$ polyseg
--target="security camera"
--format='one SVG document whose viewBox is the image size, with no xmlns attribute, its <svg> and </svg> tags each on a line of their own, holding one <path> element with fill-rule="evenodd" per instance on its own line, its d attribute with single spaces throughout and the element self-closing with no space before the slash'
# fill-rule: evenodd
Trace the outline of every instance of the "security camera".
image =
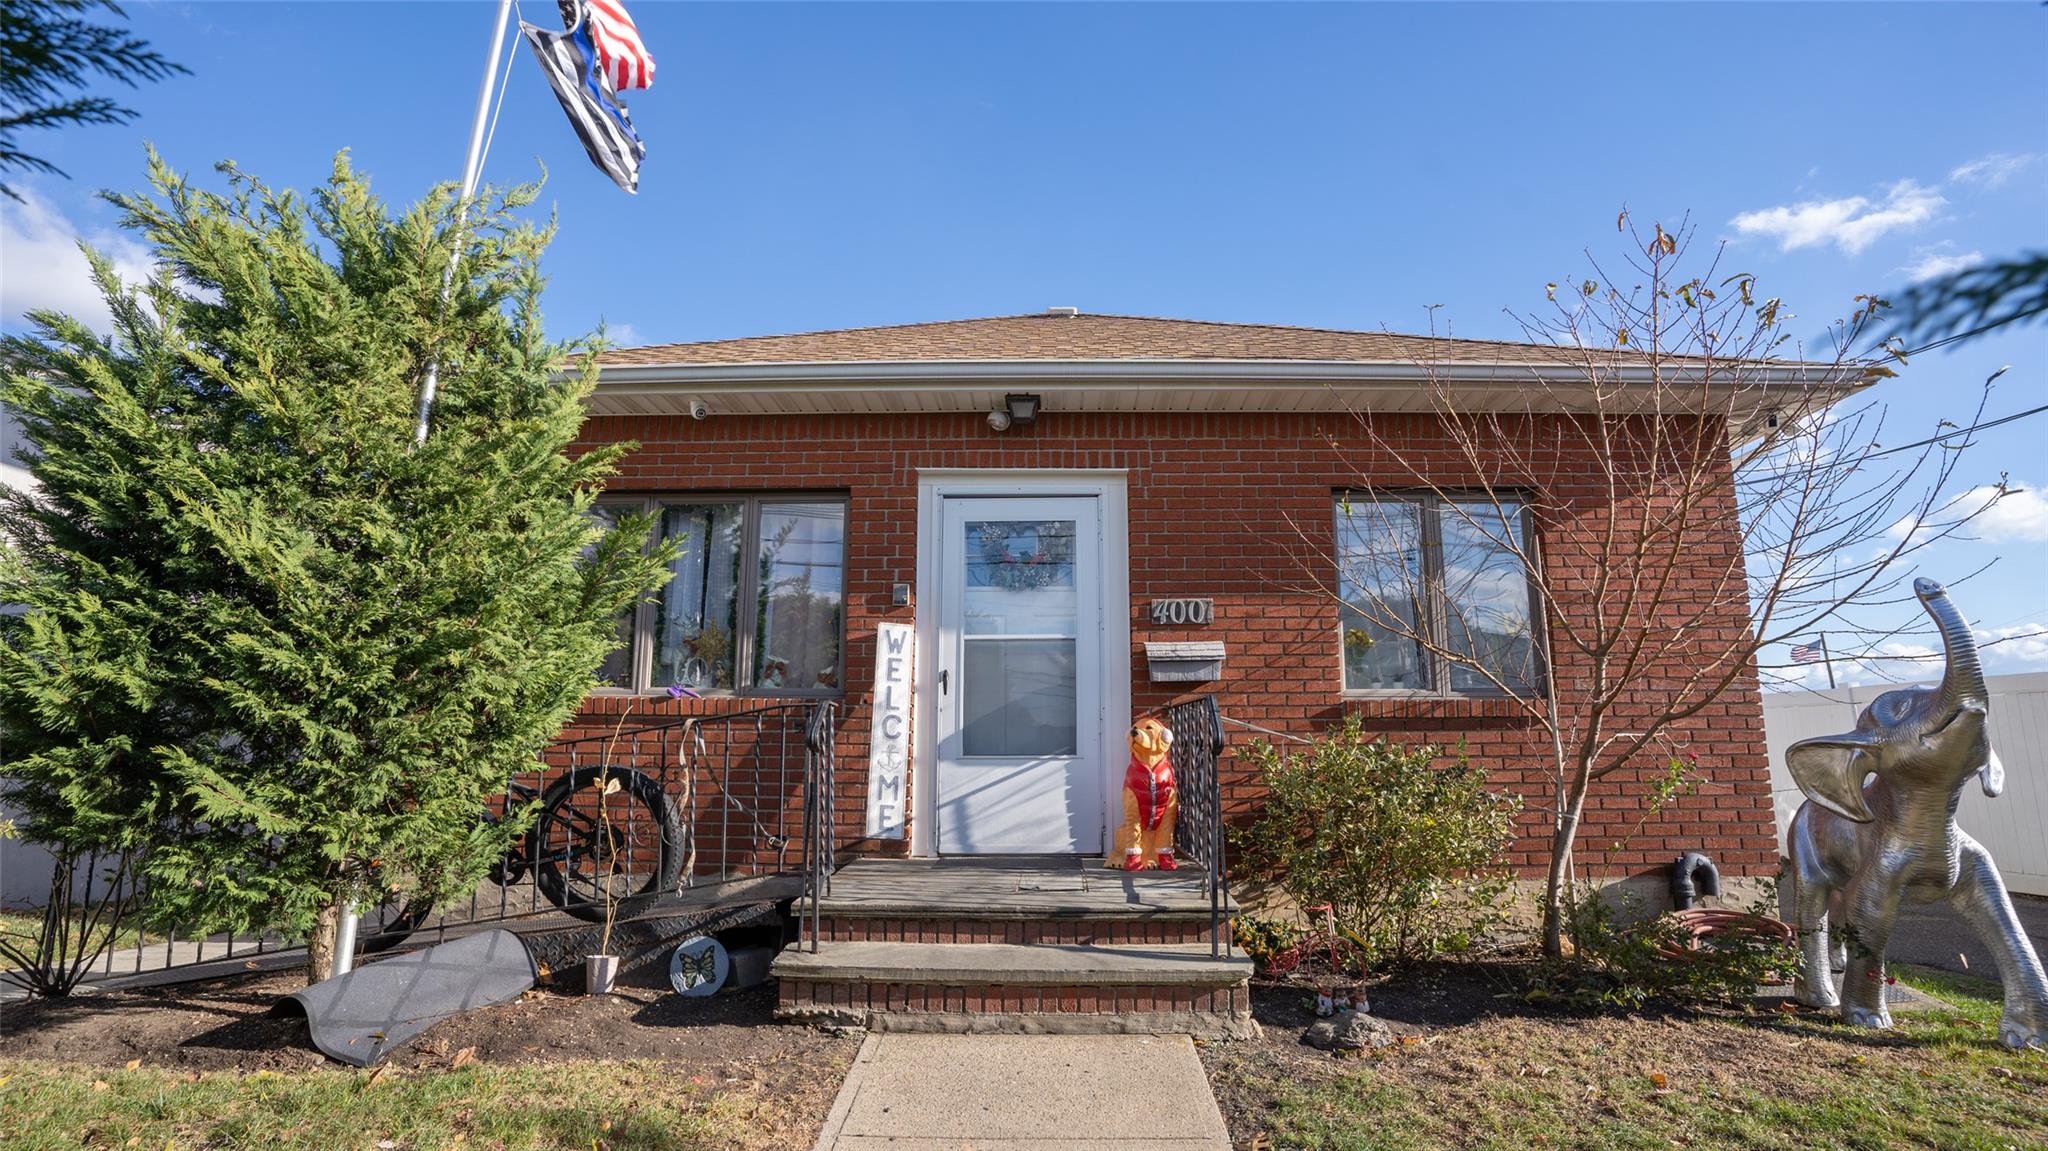
<svg viewBox="0 0 2048 1151">
<path fill-rule="evenodd" d="M 700 421 L 708 418 L 710 411 L 708 404 L 701 399 L 692 399 L 689 403 L 688 409 L 690 417 Z"/>
<path fill-rule="evenodd" d="M 987 414 L 988 425 L 996 432 L 1001 432 L 1006 430 L 1011 426 L 1012 418 L 1009 412 L 1004 409 L 994 409 Z"/>
</svg>

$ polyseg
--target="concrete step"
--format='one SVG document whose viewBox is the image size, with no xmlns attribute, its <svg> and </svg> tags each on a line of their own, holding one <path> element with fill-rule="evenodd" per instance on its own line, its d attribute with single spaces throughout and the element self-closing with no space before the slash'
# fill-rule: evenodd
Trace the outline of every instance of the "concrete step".
<svg viewBox="0 0 2048 1151">
<path fill-rule="evenodd" d="M 779 984 L 777 1017 L 794 1021 L 864 1027 L 872 1030 L 971 1033 L 1098 1033 L 1189 1034 L 1220 1037 L 1253 1034 L 1248 987 L 1253 965 L 1245 956 L 1214 958 L 1208 943 L 1104 946 L 1066 944 L 938 943 L 822 941 L 815 953 L 791 947 L 777 958 L 773 970 Z"/>
<path fill-rule="evenodd" d="M 819 901 L 822 915 L 846 918 L 1015 919 L 1208 918 L 1213 903 L 1198 869 L 1128 872 L 1100 867 L 1100 860 L 1064 860 L 1056 864 L 1039 861 L 886 860 L 869 858 L 854 861 L 836 872 Z M 1223 916 L 1235 914 L 1236 906 L 1225 897 L 1217 902 Z"/>
<path fill-rule="evenodd" d="M 908 916 L 856 913 L 821 915 L 819 939 L 842 942 L 886 942 L 920 944 L 987 943 L 1019 945 L 1043 944 L 1130 945 L 1208 944 L 1213 933 L 1210 913 L 1163 912 L 1117 915 L 1059 916 L 985 910 L 939 914 L 930 911 Z M 1226 915 L 1215 926 L 1227 935 L 1230 920 Z"/>
</svg>

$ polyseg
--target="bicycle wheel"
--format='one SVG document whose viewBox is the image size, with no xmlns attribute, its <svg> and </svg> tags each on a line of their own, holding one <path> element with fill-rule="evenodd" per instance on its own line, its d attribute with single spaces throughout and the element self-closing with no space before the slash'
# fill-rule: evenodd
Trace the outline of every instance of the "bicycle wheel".
<svg viewBox="0 0 2048 1151">
<path fill-rule="evenodd" d="M 683 859 L 683 831 L 677 809 L 656 778 L 628 767 L 596 765 L 573 770 L 550 785 L 543 796 L 543 808 L 532 834 L 530 864 L 541 893 L 571 915 L 593 922 L 604 920 L 608 901 L 616 918 L 632 917 L 678 885 Z"/>
<path fill-rule="evenodd" d="M 434 900 L 419 897 L 403 898 L 393 896 L 378 909 L 365 909 L 358 928 L 359 950 L 364 954 L 377 954 L 395 947 L 406 940 L 433 914 Z"/>
</svg>

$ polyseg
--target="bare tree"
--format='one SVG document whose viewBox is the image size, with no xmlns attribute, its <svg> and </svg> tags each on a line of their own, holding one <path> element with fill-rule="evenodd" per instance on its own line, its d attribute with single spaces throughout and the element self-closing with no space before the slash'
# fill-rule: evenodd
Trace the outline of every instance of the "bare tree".
<svg viewBox="0 0 2048 1151">
<path fill-rule="evenodd" d="M 1853 316 L 1828 328 L 1828 354 L 1809 358 L 1785 332 L 1791 315 L 1747 274 L 1721 275 L 1718 249 L 1703 261 L 1688 251 L 1691 228 L 1640 230 L 1624 211 L 1616 226 L 1631 243 L 1618 276 L 1592 260 L 1592 274 L 1576 286 L 1549 285 L 1546 311 L 1517 318 L 1541 356 L 1482 380 L 1435 362 L 1418 362 L 1431 413 L 1403 418 L 1356 411 L 1365 451 L 1344 447 L 1359 489 L 1339 505 L 1336 526 L 1296 525 L 1315 591 L 1340 602 L 1348 686 L 1497 696 L 1547 735 L 1554 783 L 1544 917 L 1544 949 L 1559 955 L 1576 845 L 1592 784 L 1625 769 L 1666 762 L 1721 701 L 1756 688 L 1760 649 L 1819 630 L 1869 646 L 1892 634 L 1860 617 L 1862 610 L 1901 601 L 1919 551 L 1958 530 L 1989 504 L 1945 497 L 1961 455 L 1950 442 L 1889 451 L 1879 441 L 1885 411 L 1859 394 L 1902 360 L 1894 348 L 1876 360 L 1851 355 L 1883 301 L 1859 296 Z"/>
</svg>

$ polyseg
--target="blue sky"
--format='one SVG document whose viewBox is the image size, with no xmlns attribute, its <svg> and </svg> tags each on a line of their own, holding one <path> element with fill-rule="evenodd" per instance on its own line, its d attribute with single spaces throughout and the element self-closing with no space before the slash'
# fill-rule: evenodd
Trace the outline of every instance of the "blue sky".
<svg viewBox="0 0 2048 1151">
<path fill-rule="evenodd" d="M 1671 223 L 1689 211 L 1704 241 L 1729 240 L 1724 267 L 1752 271 L 1816 333 L 1861 291 L 1894 289 L 1926 268 L 2048 245 L 2048 10 L 2038 5 L 891 5 L 680 4 L 637 0 L 631 7 L 658 64 L 657 85 L 630 100 L 649 150 L 639 197 L 626 197 L 589 165 L 525 50 L 515 64 L 486 179 L 530 179 L 544 162 L 562 233 L 548 259 L 550 329 L 565 336 L 608 322 L 615 337 L 652 342 L 1021 312 L 1068 304 L 1095 311 L 1354 328 L 1425 329 L 1430 305 L 1461 336 L 1515 338 L 1506 308 L 1539 308 L 1544 282 L 1579 278 L 1585 249 L 1614 256 L 1616 210 Z M 132 93 L 135 124 L 36 137 L 38 149 L 74 178 L 27 180 L 31 204 L 0 207 L 0 290 L 9 327 L 22 308 L 51 302 L 92 311 L 66 243 L 74 232 L 139 263 L 91 192 L 140 185 L 143 140 L 193 172 L 227 157 L 276 184 L 310 185 L 344 146 L 394 201 L 458 174 L 493 6 L 469 3 L 131 3 L 133 28 L 194 73 Z M 1985 652 L 1994 670 L 2047 669 L 2048 583 L 2048 415 L 1986 433 L 1957 478 L 1965 488 L 2007 476 L 2021 488 L 1968 544 L 1942 545 L 1927 566 L 1943 577 L 2000 559 L 1956 598 L 1998 645 Z M 1895 439 L 1918 438 L 2005 363 L 1989 415 L 2048 403 L 2048 326 L 2033 326 L 1918 359 L 1883 390 Z M 1911 676 L 1915 665 L 1891 660 L 1851 674 Z M 552 20 L 550 0 L 521 0 L 530 19 Z"/>
</svg>

